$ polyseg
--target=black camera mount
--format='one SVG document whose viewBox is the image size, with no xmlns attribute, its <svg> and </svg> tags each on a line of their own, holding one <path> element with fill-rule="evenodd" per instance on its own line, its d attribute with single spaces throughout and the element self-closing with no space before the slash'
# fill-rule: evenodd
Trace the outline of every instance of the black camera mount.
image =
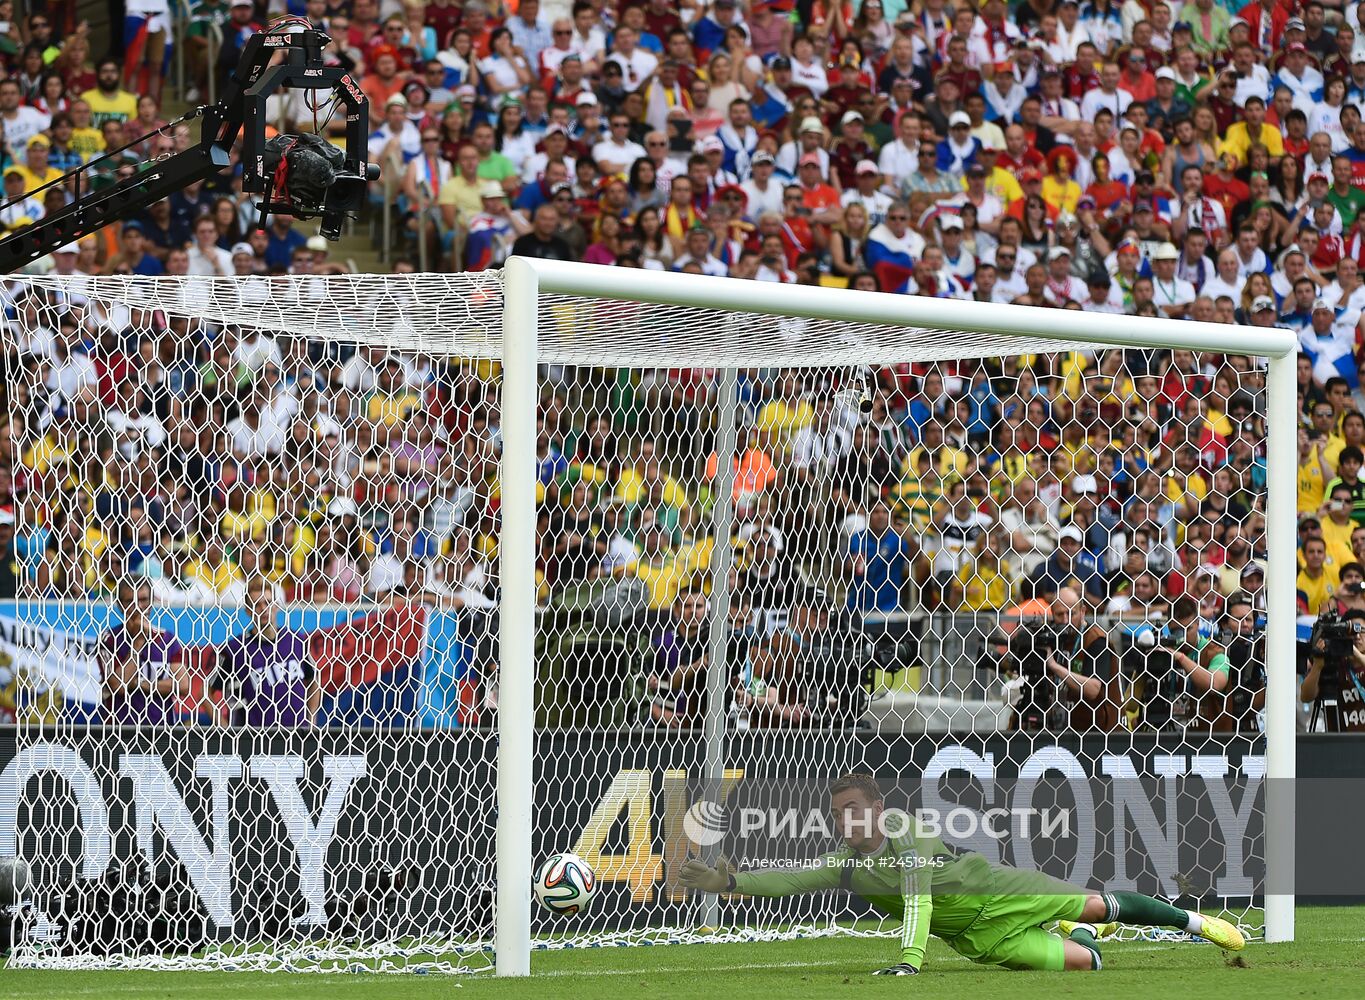
<svg viewBox="0 0 1365 1000">
<path fill-rule="evenodd" d="M 237 67 L 216 104 L 199 108 L 159 132 L 201 117 L 200 140 L 188 149 L 162 157 L 138 173 L 99 190 L 81 189 L 90 169 L 122 151 L 113 150 L 26 194 L 26 198 L 74 178 L 74 198 L 68 205 L 0 239 L 0 272 L 8 273 L 112 223 L 127 220 L 134 213 L 194 183 L 221 173 L 230 163 L 230 151 L 245 129 L 241 163 L 244 191 L 260 195 L 258 227 L 270 212 L 302 218 L 322 217 L 321 234 L 332 241 L 339 238 L 342 219 L 355 216 L 363 204 L 367 183 L 379 177 L 379 166 L 367 163 L 368 100 L 347 71 L 324 63 L 323 52 L 331 37 L 290 19 L 247 39 Z M 311 134 L 282 136 L 266 142 L 266 99 L 283 87 L 330 93 L 347 114 L 344 151 Z"/>
</svg>

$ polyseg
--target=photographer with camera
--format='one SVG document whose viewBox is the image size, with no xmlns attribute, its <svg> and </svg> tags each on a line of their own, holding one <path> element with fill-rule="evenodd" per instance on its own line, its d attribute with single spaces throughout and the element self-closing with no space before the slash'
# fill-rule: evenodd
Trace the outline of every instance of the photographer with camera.
<svg viewBox="0 0 1365 1000">
<path fill-rule="evenodd" d="M 1228 680 L 1227 658 L 1222 648 L 1200 633 L 1200 615 L 1198 603 L 1188 595 L 1178 599 L 1172 607 L 1170 619 L 1162 629 L 1148 628 L 1134 634 L 1132 643 L 1123 658 L 1123 672 L 1129 686 L 1124 706 L 1125 721 L 1130 729 L 1169 729 L 1184 726 L 1192 715 L 1195 693 L 1224 690 Z"/>
<path fill-rule="evenodd" d="M 1086 606 L 1079 592 L 1070 586 L 1061 588 L 1052 602 L 1049 621 L 1023 620 L 1011 638 L 1003 666 L 1017 675 L 1020 692 L 1014 703 L 1013 729 L 1032 732 L 1048 729 L 1112 729 L 1117 721 L 1117 703 L 1109 690 L 1117 672 L 1114 655 L 1105 629 L 1086 622 Z"/>
<path fill-rule="evenodd" d="M 796 726 L 852 726 L 866 706 L 865 680 L 872 663 L 868 643 L 841 617 L 831 616 L 828 598 L 819 590 L 805 587 L 796 594 L 784 627 L 772 633 L 764 644 L 754 646 L 746 679 L 738 702 L 748 713 L 751 727 Z"/>
<path fill-rule="evenodd" d="M 1201 692 L 1199 717 L 1190 726 L 1220 732 L 1254 730 L 1258 728 L 1258 713 L 1264 708 L 1266 675 L 1264 623 L 1258 617 L 1253 605 L 1254 595 L 1243 592 L 1229 597 L 1219 632 L 1201 649 L 1202 670 L 1189 670 L 1192 686 Z"/>
<path fill-rule="evenodd" d="M 1307 668 L 1300 689 L 1300 701 L 1313 704 L 1309 732 L 1317 730 L 1320 718 L 1328 732 L 1365 732 L 1365 611 L 1353 610 L 1340 614 L 1335 603 L 1328 605 L 1315 623 L 1309 639 Z"/>
</svg>

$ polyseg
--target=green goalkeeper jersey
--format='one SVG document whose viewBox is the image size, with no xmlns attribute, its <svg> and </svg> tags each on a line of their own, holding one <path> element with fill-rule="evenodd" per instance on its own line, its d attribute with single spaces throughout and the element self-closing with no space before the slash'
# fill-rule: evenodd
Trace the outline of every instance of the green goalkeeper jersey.
<svg viewBox="0 0 1365 1000">
<path fill-rule="evenodd" d="M 938 838 L 915 840 L 908 834 L 886 838 L 877 854 L 862 856 L 845 847 L 825 855 L 807 867 L 742 872 L 735 875 L 735 892 L 755 896 L 784 896 L 839 889 L 858 895 L 878 911 L 901 919 L 901 960 L 917 968 L 922 966 L 929 934 L 952 939 L 973 924 L 991 896 L 992 868 L 981 854 L 955 852 Z"/>
</svg>

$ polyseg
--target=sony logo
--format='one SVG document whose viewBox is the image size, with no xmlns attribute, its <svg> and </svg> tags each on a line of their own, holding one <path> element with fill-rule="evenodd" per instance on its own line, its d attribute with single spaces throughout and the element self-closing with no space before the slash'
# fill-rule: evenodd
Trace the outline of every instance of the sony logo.
<svg viewBox="0 0 1365 1000">
<path fill-rule="evenodd" d="M 234 782 L 258 781 L 268 789 L 296 855 L 299 871 L 299 892 L 307 906 L 295 922 L 301 925 L 326 924 L 325 864 L 343 806 L 354 783 L 369 772 L 364 755 L 325 755 L 320 762 L 327 785 L 320 808 L 305 800 L 299 785 L 307 773 L 304 758 L 291 754 L 254 754 L 245 760 L 235 754 L 200 754 L 194 761 L 194 776 L 208 785 L 210 829 L 202 834 L 186 801 L 158 754 L 126 754 L 119 759 L 118 776 L 131 785 L 137 849 L 154 862 L 158 829 L 167 849 L 179 859 L 213 923 L 228 931 L 236 923 L 231 891 L 233 858 L 229 839 L 231 791 Z M 0 858 L 17 854 L 20 797 L 31 779 L 42 774 L 61 778 L 79 813 L 83 848 L 79 872 L 86 879 L 99 879 L 111 863 L 113 847 L 110 813 L 101 781 L 73 748 L 45 741 L 23 748 L 0 773 Z"/>
</svg>

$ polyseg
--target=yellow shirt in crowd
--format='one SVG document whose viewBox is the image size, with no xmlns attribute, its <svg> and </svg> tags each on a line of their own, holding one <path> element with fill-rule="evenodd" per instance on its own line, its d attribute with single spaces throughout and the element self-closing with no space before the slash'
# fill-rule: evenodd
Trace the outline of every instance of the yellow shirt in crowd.
<svg viewBox="0 0 1365 1000">
<path fill-rule="evenodd" d="M 961 610 L 974 612 L 1000 610 L 1008 604 L 1010 597 L 1010 581 L 1000 570 L 979 561 L 969 561 L 959 568 L 956 579 L 963 591 Z"/>
<path fill-rule="evenodd" d="M 1308 614 L 1317 615 L 1332 597 L 1336 591 L 1337 582 L 1331 578 L 1333 574 L 1324 567 L 1316 579 L 1309 576 L 1306 570 L 1300 572 L 1297 577 L 1296 588 L 1299 594 L 1306 603 Z"/>
<path fill-rule="evenodd" d="M 1301 514 L 1318 511 L 1324 500 L 1325 479 L 1316 453 L 1312 453 L 1307 460 L 1298 466 L 1297 491 L 1297 511 Z"/>
<path fill-rule="evenodd" d="M 137 116 L 137 95 L 120 90 L 108 98 L 97 88 L 93 88 L 81 94 L 81 99 L 90 105 L 92 113 L 92 124 L 98 127 L 107 121 L 127 122 Z"/>
</svg>

